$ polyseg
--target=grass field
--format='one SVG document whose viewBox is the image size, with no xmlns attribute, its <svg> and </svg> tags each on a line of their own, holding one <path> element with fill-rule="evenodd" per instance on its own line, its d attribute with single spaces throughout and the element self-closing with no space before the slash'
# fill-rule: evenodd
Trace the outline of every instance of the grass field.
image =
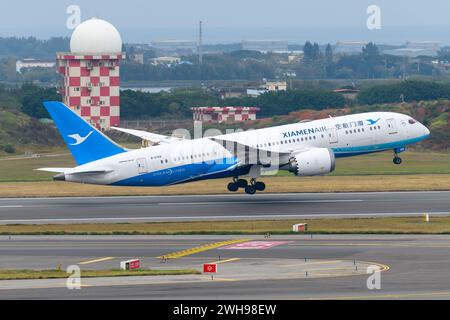
<svg viewBox="0 0 450 320">
<path fill-rule="evenodd" d="M 192 270 L 188 269 L 184 270 L 149 270 L 141 269 L 139 270 L 130 271 L 118 270 L 84 270 L 80 273 L 82 278 L 105 277 L 114 277 L 137 276 L 150 276 L 173 275 L 199 274 L 198 270 Z M 15 280 L 48 279 L 68 278 L 69 274 L 61 270 L 0 270 L 0 280 Z"/>
<path fill-rule="evenodd" d="M 380 153 L 351 158 L 338 159 L 336 171 L 331 175 L 307 178 L 298 178 L 286 172 L 273 176 L 261 177 L 267 184 L 267 192 L 340 192 L 363 191 L 401 191 L 424 190 L 450 190 L 450 153 L 422 152 L 407 152 L 403 154 L 404 164 L 396 167 L 392 162 L 392 153 Z M 211 180 L 163 188 L 130 188 L 84 185 L 51 181 L 53 174 L 34 171 L 34 169 L 42 167 L 70 167 L 75 164 L 69 154 L 64 154 L 65 150 L 59 149 L 59 153 L 37 158 L 25 158 L 21 157 L 9 158 L 0 158 L 0 197 L 34 197 L 57 196 L 107 196 L 130 195 L 170 195 L 193 194 L 208 194 L 227 193 L 226 189 L 229 179 L 219 180 Z"/>
<path fill-rule="evenodd" d="M 316 219 L 282 220 L 258 221 L 215 221 L 148 223 L 124 224 L 84 224 L 62 225 L 16 225 L 0 226 L 0 234 L 5 235 L 96 235 L 115 235 L 122 234 L 126 235 L 151 234 L 264 234 L 268 233 L 277 234 L 287 234 L 292 232 L 292 224 L 308 222 L 308 233 L 327 234 L 364 234 L 368 233 L 379 234 L 450 234 L 450 217 L 436 216 L 431 216 L 430 222 L 426 223 L 423 217 L 393 217 L 371 218 L 338 218 Z"/>
</svg>

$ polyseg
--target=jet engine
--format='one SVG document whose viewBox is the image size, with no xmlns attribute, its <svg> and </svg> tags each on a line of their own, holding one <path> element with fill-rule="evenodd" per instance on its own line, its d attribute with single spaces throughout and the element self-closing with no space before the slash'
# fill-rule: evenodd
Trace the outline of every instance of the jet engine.
<svg viewBox="0 0 450 320">
<path fill-rule="evenodd" d="M 335 157 L 333 151 L 327 148 L 315 148 L 306 151 L 297 153 L 292 155 L 290 162 L 287 169 L 292 172 L 297 176 L 310 176 L 321 175 L 330 173 L 334 171 L 336 162 Z"/>
</svg>

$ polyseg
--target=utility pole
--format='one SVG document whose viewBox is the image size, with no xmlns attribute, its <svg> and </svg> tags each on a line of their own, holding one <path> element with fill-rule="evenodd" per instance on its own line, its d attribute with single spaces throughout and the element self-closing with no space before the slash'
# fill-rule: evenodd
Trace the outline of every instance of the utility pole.
<svg viewBox="0 0 450 320">
<path fill-rule="evenodd" d="M 199 41 L 198 46 L 199 62 L 200 67 L 203 63 L 203 34 L 202 25 L 202 21 L 200 21 L 199 24 Z"/>
<path fill-rule="evenodd" d="M 202 26 L 203 28 L 202 21 L 200 21 L 199 24 L 199 39 L 198 46 L 199 64 L 199 77 L 200 83 L 202 80 L 202 73 L 203 55 L 203 33 Z"/>
</svg>

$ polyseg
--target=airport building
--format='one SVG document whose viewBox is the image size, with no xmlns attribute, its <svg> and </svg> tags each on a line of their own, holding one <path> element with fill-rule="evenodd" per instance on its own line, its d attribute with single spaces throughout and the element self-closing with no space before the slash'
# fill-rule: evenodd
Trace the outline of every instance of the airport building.
<svg viewBox="0 0 450 320">
<path fill-rule="evenodd" d="M 391 55 L 414 58 L 421 56 L 437 56 L 441 46 L 440 42 L 430 41 L 424 41 L 420 42 L 407 42 L 405 46 L 402 48 L 387 50 L 386 49 L 383 53 Z"/>
<path fill-rule="evenodd" d="M 212 123 L 235 122 L 241 122 L 253 120 L 256 120 L 256 114 L 261 110 L 256 107 L 197 107 L 191 109 L 193 113 L 193 117 L 194 121 L 200 121 L 206 123 Z"/>
<path fill-rule="evenodd" d="M 358 54 L 362 52 L 362 48 L 368 44 L 368 42 L 362 41 L 338 41 L 335 46 L 334 48 L 334 52 L 340 54 L 349 54 L 347 55 L 354 54 Z"/>
<path fill-rule="evenodd" d="M 24 59 L 22 60 L 17 60 L 16 65 L 16 72 L 18 73 L 22 73 L 22 69 L 43 68 L 54 68 L 56 64 L 54 61 L 49 61 L 33 59 Z"/>
<path fill-rule="evenodd" d="M 196 41 L 188 40 L 155 40 L 151 42 L 151 47 L 161 51 L 168 54 L 176 54 L 180 55 L 197 53 L 198 49 L 198 45 Z"/>
<path fill-rule="evenodd" d="M 61 85 L 59 91 L 63 98 L 63 102 L 83 117 L 87 121 L 99 129 L 106 130 L 113 126 L 120 126 L 120 61 L 126 57 L 122 50 L 122 42 L 120 34 L 114 26 L 104 20 L 92 19 L 81 23 L 73 32 L 70 43 L 71 53 L 57 53 L 57 70 L 62 76 Z"/>
<path fill-rule="evenodd" d="M 242 50 L 246 50 L 264 52 L 287 52 L 288 50 L 288 43 L 287 41 L 279 40 L 243 40 L 241 43 L 241 48 Z"/>
</svg>

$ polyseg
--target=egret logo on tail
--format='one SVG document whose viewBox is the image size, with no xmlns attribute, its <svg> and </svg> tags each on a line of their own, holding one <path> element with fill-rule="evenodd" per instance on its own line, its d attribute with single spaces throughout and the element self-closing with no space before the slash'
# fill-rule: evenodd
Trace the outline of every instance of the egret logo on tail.
<svg viewBox="0 0 450 320">
<path fill-rule="evenodd" d="M 75 146 L 79 145 L 86 141 L 89 137 L 94 131 L 90 131 L 85 137 L 82 137 L 78 134 L 69 135 L 67 136 L 75 140 L 76 142 L 69 145 Z"/>
</svg>

